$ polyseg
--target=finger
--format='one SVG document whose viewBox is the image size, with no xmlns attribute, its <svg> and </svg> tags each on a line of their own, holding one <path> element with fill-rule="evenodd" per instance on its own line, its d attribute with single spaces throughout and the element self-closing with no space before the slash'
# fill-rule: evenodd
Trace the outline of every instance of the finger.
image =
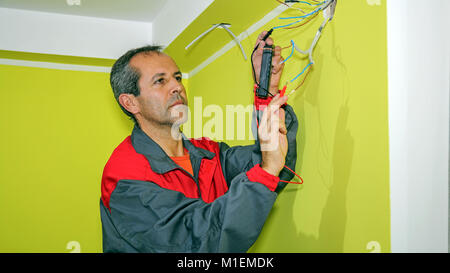
<svg viewBox="0 0 450 273">
<path fill-rule="evenodd" d="M 284 67 L 284 63 L 281 63 L 285 60 L 284 59 L 281 54 L 282 50 L 283 49 L 279 46 L 276 46 L 274 50 L 273 64 L 275 69 L 275 71 L 273 72 L 277 73 Z"/>
<path fill-rule="evenodd" d="M 287 134 L 287 130 L 285 122 L 285 113 L 284 109 L 280 109 L 279 114 L 280 133 L 281 133 L 285 135 Z"/>
<path fill-rule="evenodd" d="M 263 112 L 262 119 L 261 117 L 260 125 L 258 129 L 258 133 L 259 137 L 262 141 L 266 141 L 269 139 L 270 125 L 270 112 L 269 107 L 266 107 Z"/>
<path fill-rule="evenodd" d="M 274 109 L 278 109 L 287 102 L 288 98 L 286 95 L 282 97 L 280 97 L 280 93 L 279 92 L 269 104 L 272 107 L 274 107 Z"/>
<path fill-rule="evenodd" d="M 270 106 L 267 107 L 268 111 L 267 120 L 266 119 L 267 125 L 267 129 L 266 133 L 270 136 L 272 131 L 273 123 L 274 112 L 274 108 Z"/>
<path fill-rule="evenodd" d="M 281 56 L 282 48 L 280 46 L 276 46 L 274 50 L 274 56 Z"/>
<path fill-rule="evenodd" d="M 276 108 L 279 108 L 281 105 L 280 100 L 281 100 L 279 92 L 278 94 L 276 94 L 268 105 L 269 106 L 267 107 L 272 106 Z"/>
<path fill-rule="evenodd" d="M 280 56 L 278 56 L 273 58 L 272 63 L 273 67 L 272 74 L 278 74 L 284 67 L 284 58 Z"/>
<path fill-rule="evenodd" d="M 280 58 L 282 54 L 281 55 L 282 51 L 282 50 L 280 46 L 276 46 L 274 49 L 274 53 L 273 57 L 276 58 Z"/>
<path fill-rule="evenodd" d="M 267 33 L 269 31 L 264 31 L 260 33 L 255 44 L 255 47 L 259 45 L 259 47 L 264 47 L 265 43 L 262 40 Z M 262 42 L 264 43 L 261 43 Z"/>
<path fill-rule="evenodd" d="M 285 121 L 285 110 L 282 108 L 281 107 L 279 112 L 280 116 L 280 121 L 284 123 Z"/>
<path fill-rule="evenodd" d="M 269 31 L 262 31 L 259 35 L 257 39 L 260 40 L 262 40 L 268 32 Z"/>
<path fill-rule="evenodd" d="M 253 56 L 253 60 L 255 63 L 255 60 L 260 59 L 261 59 L 262 53 L 263 55 L 263 48 L 261 47 L 257 49 Z M 260 62 L 255 65 L 260 65 L 261 62 Z"/>
<path fill-rule="evenodd" d="M 280 94 L 277 94 L 272 100 L 269 104 L 269 106 L 271 105 L 277 107 L 275 108 L 280 108 L 281 106 L 282 105 L 286 103 L 288 99 L 288 96 L 284 95 L 286 96 L 281 97 Z"/>
<path fill-rule="evenodd" d="M 268 108 L 269 107 L 265 107 L 265 110 L 264 108 L 263 113 L 260 120 L 260 128 L 266 125 L 268 118 L 269 113 Z"/>
<path fill-rule="evenodd" d="M 270 136 L 277 136 L 280 131 L 280 117 L 279 119 L 280 108 L 277 108 L 273 107 L 274 109 L 271 114 L 270 117 L 269 123 L 270 127 L 270 131 L 269 132 Z"/>
<path fill-rule="evenodd" d="M 267 45 L 272 46 L 274 43 L 272 38 L 270 37 L 268 37 L 265 42 Z"/>
</svg>

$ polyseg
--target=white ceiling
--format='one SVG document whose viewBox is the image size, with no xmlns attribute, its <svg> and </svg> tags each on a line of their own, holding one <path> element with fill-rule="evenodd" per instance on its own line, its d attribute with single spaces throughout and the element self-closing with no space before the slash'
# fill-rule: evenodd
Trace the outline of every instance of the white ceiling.
<svg viewBox="0 0 450 273">
<path fill-rule="evenodd" d="M 152 22 L 167 2 L 167 0 L 0 0 L 0 7 L 16 9 L 20 9 L 45 12 L 73 15 L 106 18 L 124 20 Z M 67 3 L 75 3 L 79 1 L 80 5 L 70 5 Z"/>
<path fill-rule="evenodd" d="M 66 3 L 73 3 L 79 0 L 0 0 L 0 50 L 16 51 L 49 54 L 98 58 L 116 59 L 127 50 L 147 44 L 156 44 L 167 46 L 215 0 L 81 0 L 81 6 L 71 6 Z"/>
</svg>

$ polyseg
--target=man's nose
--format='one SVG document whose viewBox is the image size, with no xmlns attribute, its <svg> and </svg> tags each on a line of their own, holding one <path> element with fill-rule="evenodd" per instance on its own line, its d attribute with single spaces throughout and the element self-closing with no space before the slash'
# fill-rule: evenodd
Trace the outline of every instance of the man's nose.
<svg viewBox="0 0 450 273">
<path fill-rule="evenodd" d="M 173 83 L 170 87 L 171 93 L 180 93 L 182 92 L 184 88 L 183 84 L 175 79 L 174 78 Z"/>
</svg>

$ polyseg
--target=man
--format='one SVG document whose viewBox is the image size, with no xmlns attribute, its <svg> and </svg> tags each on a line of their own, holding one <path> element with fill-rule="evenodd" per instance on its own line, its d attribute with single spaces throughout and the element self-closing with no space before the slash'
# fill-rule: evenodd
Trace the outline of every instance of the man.
<svg viewBox="0 0 450 273">
<path fill-rule="evenodd" d="M 257 140 L 254 145 L 235 147 L 205 139 L 188 139 L 183 135 L 179 138 L 173 136 L 173 129 L 179 119 L 180 109 L 187 104 L 185 89 L 181 81 L 182 75 L 174 61 L 157 47 L 150 46 L 129 51 L 115 62 L 111 74 L 111 84 L 115 97 L 123 111 L 135 121 L 133 132 L 114 151 L 104 169 L 102 180 L 101 215 L 103 230 L 103 252 L 246 252 L 256 240 L 276 199 L 277 194 L 285 185 L 280 179 L 290 180 L 294 176 L 284 169 L 284 165 L 294 170 L 296 159 L 296 143 L 295 138 L 298 126 L 296 117 L 291 107 L 286 105 L 287 97 L 279 97 L 278 85 L 283 67 L 280 47 L 276 47 L 273 62 L 272 84 L 270 91 L 274 97 L 267 99 L 258 99 L 258 105 L 268 105 L 259 122 L 258 137 L 266 142 L 276 139 L 272 149 L 261 149 L 263 143 Z M 267 32 L 262 32 L 258 39 L 259 48 L 254 57 L 256 79 L 259 78 L 262 50 L 266 42 L 273 45 L 272 39 L 261 40 Z M 270 137 L 268 132 L 276 126 L 273 117 L 279 117 L 280 125 Z"/>
</svg>

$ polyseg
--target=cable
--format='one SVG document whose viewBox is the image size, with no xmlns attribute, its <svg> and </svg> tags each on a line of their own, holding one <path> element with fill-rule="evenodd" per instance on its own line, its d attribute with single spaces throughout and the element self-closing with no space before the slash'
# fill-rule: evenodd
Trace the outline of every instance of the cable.
<svg viewBox="0 0 450 273">
<path fill-rule="evenodd" d="M 316 13 L 305 22 L 297 26 L 291 27 L 287 27 L 283 29 L 292 29 L 300 27 L 305 25 L 309 23 L 310 22 L 320 14 L 318 13 Z"/>
<path fill-rule="evenodd" d="M 310 66 L 306 73 L 304 78 L 303 80 L 298 87 L 297 87 L 288 94 L 288 96 L 290 96 L 295 92 L 301 87 L 302 87 L 308 77 L 309 74 L 311 70 L 311 66 Z"/>
<path fill-rule="evenodd" d="M 196 38 L 190 43 L 185 47 L 185 50 L 188 50 L 192 45 L 205 36 L 209 33 L 217 28 L 222 28 L 226 30 L 232 37 L 233 39 L 238 45 L 239 46 L 245 60 L 247 60 L 247 56 L 238 38 L 229 28 L 232 25 L 225 23 L 218 23 L 220 24 L 215 24 Z"/>
<path fill-rule="evenodd" d="M 286 3 L 279 0 L 274 0 L 278 2 L 279 2 L 279 3 L 284 5 L 288 7 L 288 8 L 295 9 L 300 11 L 304 14 L 306 14 L 306 12 L 299 8 L 294 8 L 291 6 L 290 6 Z"/>
<path fill-rule="evenodd" d="M 314 64 L 313 55 L 313 51 L 318 41 L 321 36 L 323 30 L 326 24 L 327 24 L 329 20 L 330 19 L 326 18 L 321 25 L 316 33 L 315 37 L 311 45 L 308 50 L 304 51 L 300 49 L 294 44 L 295 49 L 302 54 L 307 55 L 309 55 L 310 62 L 313 64 Z"/>
<path fill-rule="evenodd" d="M 301 16 L 287 17 L 280 17 L 278 18 L 282 20 L 293 19 L 302 19 L 319 12 L 322 8 L 320 7 L 315 10 L 307 14 Z"/>
<path fill-rule="evenodd" d="M 210 32 L 218 27 L 219 27 L 220 24 L 215 24 L 203 33 L 200 35 L 185 47 L 185 50 L 188 50 L 189 48 L 190 47 L 196 42 L 206 35 Z"/>
<path fill-rule="evenodd" d="M 296 21 L 286 25 L 277 26 L 272 29 L 274 29 L 285 28 L 300 22 L 304 20 L 302 19 L 297 21 Z"/>
<path fill-rule="evenodd" d="M 319 11 L 321 11 L 324 7 L 328 7 L 329 3 L 328 5 L 322 5 L 327 1 L 324 1 L 317 4 L 314 4 L 314 6 L 316 6 L 320 5 L 322 6 L 309 13 L 302 16 L 288 17 L 280 17 L 279 19 L 283 20 L 290 19 L 301 19 L 294 22 L 292 22 L 288 24 L 274 27 L 273 29 L 280 29 L 278 28 L 290 29 L 287 27 L 289 27 L 303 21 L 304 19 L 309 17 L 310 16 L 314 15 L 313 17 L 309 19 L 306 23 L 302 24 L 303 25 L 311 21 L 312 19 L 313 18 L 318 15 Z M 330 3 L 335 0 L 326 0 L 331 2 Z"/>
<path fill-rule="evenodd" d="M 294 44 L 293 40 L 291 40 L 292 48 L 291 54 L 284 60 L 279 64 L 282 64 L 286 62 L 292 57 L 295 50 Z"/>
<path fill-rule="evenodd" d="M 301 180 L 301 182 L 297 182 L 291 181 L 280 180 L 280 182 L 288 183 L 292 184 L 296 184 L 301 185 L 305 182 L 304 181 L 301 176 L 296 173 L 291 169 L 285 165 L 284 168 L 288 169 L 290 171 Z"/>
<path fill-rule="evenodd" d="M 293 93 L 301 87 L 305 82 L 311 70 L 311 66 L 315 63 L 313 59 L 313 53 L 314 49 L 320 38 L 323 30 L 328 22 L 332 20 L 334 15 L 336 6 L 337 0 L 323 0 L 325 1 L 310 0 L 315 3 L 311 3 L 304 1 L 296 1 L 296 3 L 301 3 L 306 4 L 310 6 L 318 6 L 320 7 L 307 14 L 301 16 L 285 17 L 278 18 L 282 20 L 289 19 L 301 19 L 294 22 L 285 25 L 273 27 L 271 31 L 281 28 L 286 29 L 292 29 L 300 27 L 308 23 L 312 20 L 323 10 L 324 20 L 318 30 L 308 50 L 304 51 L 296 46 L 293 40 L 291 40 L 291 46 L 285 47 L 281 49 L 283 50 L 288 48 L 292 48 L 290 55 L 284 60 L 279 63 L 281 64 L 286 63 L 293 55 L 295 50 L 301 53 L 301 54 L 308 55 L 310 61 L 303 70 L 290 81 L 290 84 L 296 80 L 307 71 L 305 76 L 303 80 L 298 87 L 293 90 L 289 95 Z M 294 27 L 289 27 L 304 20 L 305 18 L 309 18 L 306 22 Z M 259 86 L 258 82 L 256 80 L 256 75 L 252 61 L 252 66 L 254 78 L 256 85 Z M 276 1 L 292 9 L 292 7 L 278 0 Z M 252 58 L 257 49 L 260 45 L 257 45 L 254 50 L 252 54 Z M 283 95 L 287 85 L 287 83 L 283 90 Z"/>
<path fill-rule="evenodd" d="M 247 57 L 243 48 L 239 40 L 231 30 L 224 24 L 222 24 L 221 27 L 222 27 L 232 36 L 235 41 L 239 46 L 243 55 L 244 55 L 244 59 L 247 60 Z"/>
<path fill-rule="evenodd" d="M 310 62 L 302 71 L 300 74 L 299 74 L 289 82 L 293 83 L 292 82 L 294 81 L 304 73 L 308 67 L 310 67 L 313 63 Z"/>
</svg>

